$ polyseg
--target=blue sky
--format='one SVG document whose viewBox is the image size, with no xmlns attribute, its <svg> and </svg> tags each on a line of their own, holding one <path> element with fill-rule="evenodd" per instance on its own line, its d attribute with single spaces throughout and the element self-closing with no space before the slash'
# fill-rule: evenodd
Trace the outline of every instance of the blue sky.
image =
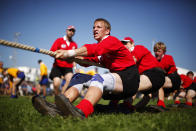
<svg viewBox="0 0 196 131">
<path fill-rule="evenodd" d="M 94 20 L 97 18 L 104 18 L 111 22 L 112 28 L 111 35 L 115 36 L 120 39 L 129 36 L 134 39 L 136 44 L 144 45 L 150 50 L 152 50 L 152 44 L 153 40 L 158 41 L 163 41 L 167 46 L 167 54 L 172 55 L 177 66 L 196 71 L 196 63 L 195 59 L 196 53 L 196 2 L 193 0 L 96 0 L 98 1 L 90 0 L 73 0 L 69 1 L 65 0 L 0 0 L 0 39 L 11 41 L 15 41 L 14 34 L 19 31 L 22 35 L 18 36 L 18 42 L 28 45 L 49 50 L 56 38 L 61 37 L 65 34 L 65 30 L 68 25 L 74 25 L 76 28 L 76 33 L 73 39 L 75 40 L 79 47 L 87 43 L 92 43 L 96 42 L 93 38 L 92 29 Z M 26 66 L 38 68 L 37 60 L 41 58 L 50 70 L 53 62 L 53 58 L 49 56 L 12 48 L 0 45 L 0 60 L 4 62 L 4 67 L 17 66 Z M 9 57 L 15 55 L 16 61 L 9 59 Z"/>
</svg>

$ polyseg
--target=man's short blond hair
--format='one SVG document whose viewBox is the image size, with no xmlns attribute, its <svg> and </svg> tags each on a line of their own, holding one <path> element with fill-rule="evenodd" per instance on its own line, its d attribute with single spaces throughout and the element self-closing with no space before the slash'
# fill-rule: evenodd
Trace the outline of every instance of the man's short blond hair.
<svg viewBox="0 0 196 131">
<path fill-rule="evenodd" d="M 104 24 L 107 30 L 108 28 L 111 32 L 111 24 L 109 23 L 110 22 L 103 18 L 97 18 L 94 22 L 94 23 L 98 21 L 100 21 L 104 22 Z"/>
<path fill-rule="evenodd" d="M 157 42 L 154 46 L 154 52 L 156 52 L 160 49 L 162 49 L 165 54 L 166 50 L 166 45 L 162 42 Z"/>
</svg>

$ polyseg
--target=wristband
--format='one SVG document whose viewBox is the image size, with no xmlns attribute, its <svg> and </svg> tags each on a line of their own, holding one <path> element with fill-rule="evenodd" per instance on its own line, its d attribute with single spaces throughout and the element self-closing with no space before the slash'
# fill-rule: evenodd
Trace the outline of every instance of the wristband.
<svg viewBox="0 0 196 131">
<path fill-rule="evenodd" d="M 68 50 L 68 56 L 71 57 L 75 56 L 76 53 L 75 50 Z"/>
</svg>

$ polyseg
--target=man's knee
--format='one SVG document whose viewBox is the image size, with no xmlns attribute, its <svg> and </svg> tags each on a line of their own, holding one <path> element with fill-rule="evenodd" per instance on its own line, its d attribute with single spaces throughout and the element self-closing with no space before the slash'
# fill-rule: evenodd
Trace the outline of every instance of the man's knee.
<svg viewBox="0 0 196 131">
<path fill-rule="evenodd" d="M 179 95 L 179 97 L 185 97 L 186 93 L 184 92 L 180 92 Z"/>
<path fill-rule="evenodd" d="M 140 91 L 144 91 L 149 89 L 152 88 L 152 84 L 149 78 L 145 75 L 140 75 L 140 81 L 138 90 Z"/>
<path fill-rule="evenodd" d="M 91 81 L 90 86 L 92 86 L 100 88 L 103 93 L 103 82 L 104 80 L 101 75 L 97 74 L 96 74 L 92 77 Z"/>
<path fill-rule="evenodd" d="M 165 77 L 165 82 L 163 86 L 165 88 L 172 88 L 172 82 L 170 78 L 169 77 Z"/>
<path fill-rule="evenodd" d="M 186 97 L 187 99 L 190 98 L 188 99 L 195 97 L 196 93 L 194 90 L 188 90 Z"/>
<path fill-rule="evenodd" d="M 61 80 L 59 77 L 55 77 L 53 80 L 53 82 L 54 88 L 58 88 L 60 86 Z"/>
<path fill-rule="evenodd" d="M 65 77 L 66 80 L 71 80 L 71 79 L 73 75 L 74 74 L 70 72 L 66 74 Z"/>
</svg>

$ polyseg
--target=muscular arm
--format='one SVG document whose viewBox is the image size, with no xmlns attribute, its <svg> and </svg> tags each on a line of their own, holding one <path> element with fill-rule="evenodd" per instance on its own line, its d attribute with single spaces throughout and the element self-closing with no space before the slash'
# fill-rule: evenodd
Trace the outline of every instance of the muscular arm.
<svg viewBox="0 0 196 131">
<path fill-rule="evenodd" d="M 65 59 L 70 58 L 77 63 L 80 64 L 95 65 L 93 66 L 103 67 L 103 66 L 97 63 L 91 62 L 92 61 L 82 60 L 84 59 L 76 56 L 87 56 L 88 52 L 86 47 L 84 46 L 82 47 L 74 50 L 70 50 L 75 52 L 71 52 L 73 53 L 71 55 L 68 50 L 58 50 L 55 52 L 56 54 L 55 58 L 61 59 Z"/>
<path fill-rule="evenodd" d="M 87 49 L 87 48 L 83 46 L 83 47 L 77 49 L 71 50 L 58 50 L 55 52 L 56 54 L 55 58 L 59 58 L 64 59 L 72 57 L 81 56 L 87 56 L 87 52 L 88 54 Z"/>
<path fill-rule="evenodd" d="M 88 52 L 86 47 L 84 46 L 75 50 L 76 54 L 76 56 L 87 56 Z"/>
</svg>

